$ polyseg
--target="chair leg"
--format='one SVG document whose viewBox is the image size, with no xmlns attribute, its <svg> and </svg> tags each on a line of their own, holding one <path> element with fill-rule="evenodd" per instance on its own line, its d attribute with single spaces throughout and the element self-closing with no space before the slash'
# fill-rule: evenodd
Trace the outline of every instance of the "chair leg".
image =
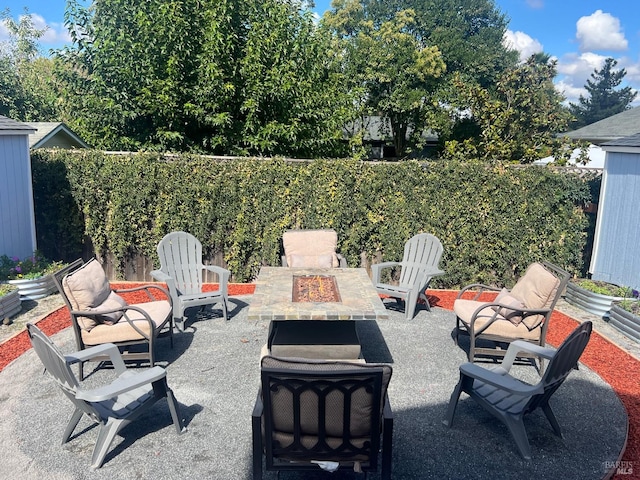
<svg viewBox="0 0 640 480">
<path fill-rule="evenodd" d="M 461 373 L 459 381 L 451 395 L 448 407 L 446 418 L 441 422 L 446 426 L 450 427 L 452 426 L 455 413 L 459 398 L 463 389 L 463 383 L 466 377 Z"/>
<path fill-rule="evenodd" d="M 406 300 L 405 303 L 405 316 L 406 320 L 412 320 L 414 316 L 417 303 L 416 301 L 412 301 Z"/>
<path fill-rule="evenodd" d="M 166 384 L 166 380 L 165 378 L 166 393 L 167 401 L 170 411 L 173 422 L 178 434 L 180 434 L 187 430 L 184 426 L 182 418 L 180 414 L 179 405 L 175 398 L 172 390 Z"/>
<path fill-rule="evenodd" d="M 91 467 L 93 469 L 97 469 L 101 467 L 104 461 L 106 455 L 123 421 L 122 419 L 118 419 L 110 418 L 107 423 L 101 425 L 98 433 L 98 437 L 93 451 Z"/>
<path fill-rule="evenodd" d="M 185 326 L 185 318 L 184 316 L 179 318 L 175 317 L 174 318 L 174 324 L 178 330 L 180 332 L 184 332 Z"/>
<path fill-rule="evenodd" d="M 518 447 L 521 454 L 525 460 L 531 460 L 531 450 L 526 431 L 522 417 L 516 418 L 509 416 L 503 417 L 503 419 Z"/>
<path fill-rule="evenodd" d="M 226 322 L 228 319 L 228 315 L 227 300 L 223 298 L 222 303 L 222 310 L 223 318 Z"/>
<path fill-rule="evenodd" d="M 68 423 L 63 435 L 62 444 L 66 443 L 69 439 L 79 422 L 83 415 L 83 411 L 77 408 L 76 408 L 71 418 Z"/>
<path fill-rule="evenodd" d="M 553 428 L 554 432 L 557 436 L 562 437 L 561 429 L 557 420 L 549 404 L 545 402 L 541 407 L 546 417 Z"/>
<path fill-rule="evenodd" d="M 262 433 L 261 416 L 252 416 L 252 422 L 253 454 L 253 480 L 262 480 L 262 460 L 263 456 Z"/>
<path fill-rule="evenodd" d="M 383 422 L 383 433 L 382 450 L 381 473 L 381 480 L 391 480 L 392 456 L 392 447 L 393 425 L 393 418 L 385 418 Z"/>
</svg>

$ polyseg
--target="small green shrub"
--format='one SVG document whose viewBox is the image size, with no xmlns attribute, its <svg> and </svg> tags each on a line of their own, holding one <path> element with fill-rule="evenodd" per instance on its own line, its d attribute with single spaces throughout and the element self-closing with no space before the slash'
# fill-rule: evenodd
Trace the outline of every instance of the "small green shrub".
<svg viewBox="0 0 640 480">
<path fill-rule="evenodd" d="M 17 290 L 17 286 L 16 288 L 15 286 L 10 284 L 0 283 L 0 297 L 7 295 Z"/>
<path fill-rule="evenodd" d="M 632 290 L 628 287 L 623 287 L 601 281 L 597 281 L 586 279 L 575 282 L 578 286 L 588 291 L 598 294 L 619 297 L 626 297 L 631 295 Z"/>
<path fill-rule="evenodd" d="M 62 262 L 58 261 L 53 262 L 48 260 L 37 252 L 31 256 L 21 260 L 17 257 L 9 257 L 5 255 L 0 256 L 0 281 L 26 279 L 35 279 L 48 274 L 54 273 L 64 266 Z"/>
</svg>

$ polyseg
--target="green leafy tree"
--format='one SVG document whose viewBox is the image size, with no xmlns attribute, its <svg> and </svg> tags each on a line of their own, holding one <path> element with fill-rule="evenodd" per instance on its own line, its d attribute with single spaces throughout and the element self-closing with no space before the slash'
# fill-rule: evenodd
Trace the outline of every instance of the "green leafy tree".
<svg viewBox="0 0 640 480">
<path fill-rule="evenodd" d="M 0 15 L 0 20 L 5 26 L 9 35 L 8 40 L 0 44 L 0 113 L 13 119 L 21 121 L 50 121 L 59 120 L 59 87 L 54 78 L 54 60 L 40 56 L 40 49 L 39 40 L 46 30 L 40 30 L 35 27 L 31 16 L 26 8 L 17 22 L 12 18 L 7 8 Z"/>
<path fill-rule="evenodd" d="M 186 0 L 181 2 L 169 0 L 151 0 L 141 3 L 122 0 L 104 0 L 86 8 L 74 1 L 68 6 L 66 23 L 75 36 L 73 46 L 62 55 L 74 64 L 74 70 L 65 76 L 69 107 L 82 111 L 82 118 L 74 125 L 79 133 L 104 149 L 148 149 L 226 153 L 312 155 L 331 154 L 344 148 L 339 140 L 341 119 L 349 100 L 341 92 L 339 78 L 327 70 L 325 46 L 309 12 L 305 13 L 299 1 Z"/>
<path fill-rule="evenodd" d="M 576 120 L 571 127 L 578 128 L 593 123 L 628 109 L 631 102 L 636 98 L 637 92 L 628 86 L 623 88 L 617 89 L 626 75 L 626 69 L 614 70 L 617 64 L 617 60 L 607 57 L 602 68 L 594 71 L 585 86 L 589 96 L 580 95 L 578 104 L 570 103 L 570 109 Z"/>
<path fill-rule="evenodd" d="M 413 84 L 407 82 L 395 91 L 401 92 L 406 106 L 398 105 L 404 121 L 395 121 L 394 142 L 403 152 L 401 131 L 405 123 L 414 128 L 409 147 L 419 146 L 419 137 L 426 127 L 437 132 L 442 140 L 455 137 L 463 128 L 452 122 L 446 106 L 458 102 L 459 93 L 454 79 L 459 78 L 492 90 L 503 71 L 516 65 L 518 55 L 504 46 L 502 41 L 509 20 L 496 8 L 494 0 L 469 0 L 462 2 L 455 0 L 333 0 L 331 12 L 326 13 L 322 21 L 341 37 L 351 39 L 352 44 L 364 43 L 364 36 L 391 28 L 400 36 L 413 39 L 410 51 L 431 51 L 432 56 L 437 51 L 439 59 L 446 67 L 437 75 L 432 75 L 427 81 L 415 79 Z M 379 46 L 377 50 L 371 51 L 362 48 L 360 52 L 345 56 L 345 70 L 350 71 L 351 92 L 360 92 L 361 104 L 366 104 L 369 110 L 366 114 L 377 114 L 383 110 L 376 105 L 376 94 L 365 84 L 360 81 L 361 76 L 372 76 L 381 71 L 399 79 L 393 81 L 400 85 L 403 75 L 401 55 L 390 62 L 384 54 L 383 47 Z M 342 45 L 336 49 L 337 54 L 351 52 Z M 397 42 L 397 53 L 402 51 L 402 42 Z M 405 51 L 409 49 L 408 40 L 403 39 Z M 392 96 L 393 100 L 399 102 L 401 98 Z M 414 108 L 420 102 L 420 108 Z"/>
<path fill-rule="evenodd" d="M 380 19 L 391 19 L 399 10 L 412 9 L 415 13 L 415 22 L 408 31 L 423 45 L 437 46 L 447 67 L 448 79 L 457 74 L 474 81 L 483 87 L 488 88 L 495 84 L 502 71 L 515 65 L 518 59 L 517 52 L 508 50 L 502 43 L 503 37 L 508 25 L 508 18 L 497 9 L 494 0 L 466 0 L 462 2 L 458 0 L 363 0 L 366 10 L 371 12 L 372 17 Z"/>
<path fill-rule="evenodd" d="M 533 56 L 526 63 L 505 72 L 496 84 L 495 92 L 464 81 L 460 75 L 455 81 L 463 100 L 456 111 L 468 113 L 467 120 L 475 124 L 480 134 L 461 141 L 455 140 L 447 142 L 445 154 L 449 158 L 479 158 L 486 161 L 501 161 L 523 163 L 529 163 L 549 155 L 555 155 L 558 163 L 564 163 L 573 150 L 574 145 L 569 143 L 567 139 L 557 138 L 557 133 L 565 131 L 571 117 L 569 112 L 562 106 L 563 96 L 554 88 L 553 79 L 556 74 L 556 61 L 541 62 L 539 57 Z"/>
<path fill-rule="evenodd" d="M 338 0 L 333 2 L 334 10 L 327 13 L 323 19 L 324 26 L 335 36 L 334 50 L 343 62 L 343 71 L 348 72 L 349 87 L 354 99 L 359 99 L 359 109 L 362 115 L 380 115 L 389 120 L 390 128 L 397 154 L 402 157 L 411 146 L 419 145 L 420 136 L 427 126 L 430 114 L 435 106 L 430 94 L 435 80 L 443 74 L 446 68 L 438 48 L 431 46 L 422 46 L 409 31 L 415 23 L 415 12 L 410 9 L 397 12 L 391 19 L 380 22 L 370 17 L 359 0 Z M 408 143 L 408 134 L 413 134 Z"/>
</svg>

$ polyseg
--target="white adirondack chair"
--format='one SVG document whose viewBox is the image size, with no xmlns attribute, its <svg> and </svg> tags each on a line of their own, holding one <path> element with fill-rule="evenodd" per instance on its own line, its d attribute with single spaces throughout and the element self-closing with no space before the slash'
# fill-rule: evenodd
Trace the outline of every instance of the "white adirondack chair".
<svg viewBox="0 0 640 480">
<path fill-rule="evenodd" d="M 398 300 L 405 300 L 405 315 L 407 319 L 413 318 L 417 303 L 420 298 L 425 301 L 427 310 L 431 309 L 425 292 L 431 280 L 435 276 L 445 274 L 438 267 L 443 251 L 442 245 L 438 238 L 430 234 L 422 233 L 414 236 L 405 243 L 403 258 L 401 262 L 384 262 L 372 265 L 372 280 L 378 293 L 387 295 Z M 386 284 L 381 282 L 382 269 L 401 267 L 399 282 L 398 285 Z"/>
<path fill-rule="evenodd" d="M 166 283 L 173 301 L 173 311 L 174 321 L 180 331 L 184 331 L 185 310 L 190 307 L 221 303 L 223 318 L 227 321 L 228 281 L 231 272 L 221 267 L 202 264 L 202 246 L 200 241 L 189 233 L 178 231 L 167 234 L 158 244 L 157 251 L 160 260 L 161 268 L 151 272 L 152 277 L 157 280 Z M 211 292 L 203 292 L 203 273 L 205 269 L 217 275 L 219 284 L 219 290 Z"/>
</svg>

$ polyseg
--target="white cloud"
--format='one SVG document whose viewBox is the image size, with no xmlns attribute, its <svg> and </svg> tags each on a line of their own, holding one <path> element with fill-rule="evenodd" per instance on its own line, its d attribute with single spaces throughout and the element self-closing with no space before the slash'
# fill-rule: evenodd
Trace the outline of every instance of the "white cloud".
<svg viewBox="0 0 640 480">
<path fill-rule="evenodd" d="M 536 9 L 540 9 L 544 7 L 544 0 L 527 0 L 527 2 L 526 2 L 529 7 Z"/>
<path fill-rule="evenodd" d="M 604 62 L 607 57 L 605 56 L 590 52 L 586 52 L 581 54 L 571 53 L 565 55 L 558 61 L 558 73 L 574 77 L 587 78 L 594 70 L 599 69 L 603 66 Z"/>
<path fill-rule="evenodd" d="M 628 43 L 621 28 L 620 20 L 608 13 L 604 13 L 602 10 L 598 10 L 591 15 L 582 17 L 577 21 L 576 28 L 577 26 L 576 36 L 580 43 L 580 47 L 581 51 L 605 50 L 618 51 L 622 51 L 628 49 Z"/>
<path fill-rule="evenodd" d="M 46 21 L 41 15 L 30 13 L 34 28 L 38 30 L 44 30 L 43 34 L 38 40 L 39 44 L 46 49 L 51 48 L 58 47 L 62 45 L 71 43 L 71 38 L 65 26 L 59 23 L 47 23 Z M 7 41 L 9 38 L 9 32 L 4 22 L 0 22 L 0 41 Z M 22 17 L 22 15 L 15 21 L 19 22 Z"/>
<path fill-rule="evenodd" d="M 600 69 L 607 57 L 590 52 L 580 54 L 574 53 L 567 54 L 558 60 L 557 69 L 560 78 L 555 83 L 558 90 L 563 93 L 568 102 L 576 103 L 581 95 L 587 95 L 584 85 L 594 71 Z"/>
<path fill-rule="evenodd" d="M 591 74 L 601 69 L 607 57 L 602 55 L 590 52 L 586 52 L 581 54 L 573 53 L 565 55 L 557 63 L 558 79 L 555 83 L 557 90 L 563 93 L 568 102 L 577 103 L 580 95 L 589 96 L 584 86 L 591 77 Z M 627 73 L 623 81 L 622 87 L 629 85 L 637 91 L 640 87 L 640 62 L 635 62 L 631 59 L 627 57 L 617 58 L 618 63 L 615 69 L 618 70 L 624 68 Z M 633 102 L 633 106 L 640 104 L 640 97 Z"/>
<path fill-rule="evenodd" d="M 510 30 L 507 30 L 504 35 L 503 40 L 503 45 L 508 48 L 519 52 L 520 61 L 525 61 L 532 55 L 543 51 L 543 45 L 538 40 L 534 39 L 525 33 L 520 31 L 514 32 Z"/>
<path fill-rule="evenodd" d="M 580 95 L 587 96 L 587 91 L 582 87 L 577 87 L 570 83 L 564 80 L 562 80 L 555 83 L 555 88 L 566 98 L 566 102 L 578 103 Z"/>
</svg>

